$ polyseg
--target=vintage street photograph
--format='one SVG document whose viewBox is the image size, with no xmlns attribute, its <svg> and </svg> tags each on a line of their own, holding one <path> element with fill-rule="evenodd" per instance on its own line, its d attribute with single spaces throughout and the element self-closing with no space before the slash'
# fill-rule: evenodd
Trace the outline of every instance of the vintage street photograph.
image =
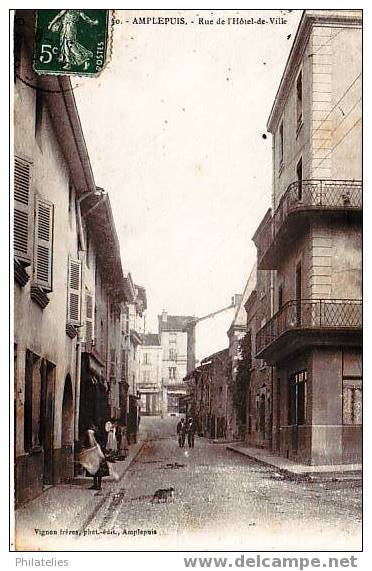
<svg viewBox="0 0 372 571">
<path fill-rule="evenodd" d="M 12 296 L 11 381 L 14 409 L 11 445 L 14 465 L 12 551 L 349 551 L 362 551 L 362 9 L 115 10 L 99 9 L 11 9 L 11 238 Z"/>
</svg>

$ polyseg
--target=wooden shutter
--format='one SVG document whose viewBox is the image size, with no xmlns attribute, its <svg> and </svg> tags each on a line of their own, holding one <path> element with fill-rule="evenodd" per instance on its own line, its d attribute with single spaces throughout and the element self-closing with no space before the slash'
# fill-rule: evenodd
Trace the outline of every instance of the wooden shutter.
<svg viewBox="0 0 372 571">
<path fill-rule="evenodd" d="M 86 291 L 85 296 L 85 311 L 86 309 L 85 318 L 85 342 L 88 344 L 92 344 L 94 337 L 94 324 L 93 317 L 94 319 L 93 310 L 93 297 L 90 292 Z"/>
<path fill-rule="evenodd" d="M 52 291 L 52 276 L 53 254 L 53 224 L 54 206 L 49 202 L 36 196 L 35 229 L 34 260 L 34 282 L 46 291 Z"/>
<path fill-rule="evenodd" d="M 16 257 L 28 262 L 30 261 L 29 240 L 29 216 L 30 194 L 31 164 L 15 156 L 14 173 L 14 253 Z"/>
<path fill-rule="evenodd" d="M 75 325 L 80 325 L 81 321 L 81 262 L 78 260 L 69 259 L 68 284 L 68 323 Z"/>
</svg>

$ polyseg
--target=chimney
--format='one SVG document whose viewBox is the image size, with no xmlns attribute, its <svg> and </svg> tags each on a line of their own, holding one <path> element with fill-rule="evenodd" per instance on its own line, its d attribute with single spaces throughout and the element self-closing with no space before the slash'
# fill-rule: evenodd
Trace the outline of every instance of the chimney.
<svg viewBox="0 0 372 571">
<path fill-rule="evenodd" d="M 166 323 L 167 321 L 167 313 L 164 309 L 162 312 L 162 322 Z"/>
</svg>

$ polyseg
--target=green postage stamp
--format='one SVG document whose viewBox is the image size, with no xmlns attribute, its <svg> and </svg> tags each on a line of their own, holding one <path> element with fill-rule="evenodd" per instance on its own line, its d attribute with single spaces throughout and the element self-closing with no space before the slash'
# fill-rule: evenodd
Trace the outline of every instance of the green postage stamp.
<svg viewBox="0 0 372 571">
<path fill-rule="evenodd" d="M 40 74 L 78 75 L 93 76 L 98 75 L 107 62 L 109 54 L 109 38 L 110 10 L 99 9 L 69 10 L 57 10 L 36 10 L 36 27 L 34 53 L 34 70 Z"/>
</svg>

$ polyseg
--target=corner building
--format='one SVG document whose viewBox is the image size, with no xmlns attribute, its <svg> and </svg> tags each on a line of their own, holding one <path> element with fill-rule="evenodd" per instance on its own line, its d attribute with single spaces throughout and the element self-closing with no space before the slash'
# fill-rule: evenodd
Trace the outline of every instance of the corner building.
<svg viewBox="0 0 372 571">
<path fill-rule="evenodd" d="M 258 269 L 272 272 L 273 294 L 272 317 L 260 327 L 256 337 L 256 357 L 274 367 L 272 414 L 272 447 L 282 456 L 309 464 L 338 464 L 361 461 L 362 374 L 361 370 L 362 322 L 361 242 L 362 238 L 362 121 L 362 27 L 361 12 L 356 10 L 310 10 L 304 12 L 268 121 L 268 130 L 273 136 L 273 186 L 272 209 L 261 223 L 255 235 Z"/>
</svg>

